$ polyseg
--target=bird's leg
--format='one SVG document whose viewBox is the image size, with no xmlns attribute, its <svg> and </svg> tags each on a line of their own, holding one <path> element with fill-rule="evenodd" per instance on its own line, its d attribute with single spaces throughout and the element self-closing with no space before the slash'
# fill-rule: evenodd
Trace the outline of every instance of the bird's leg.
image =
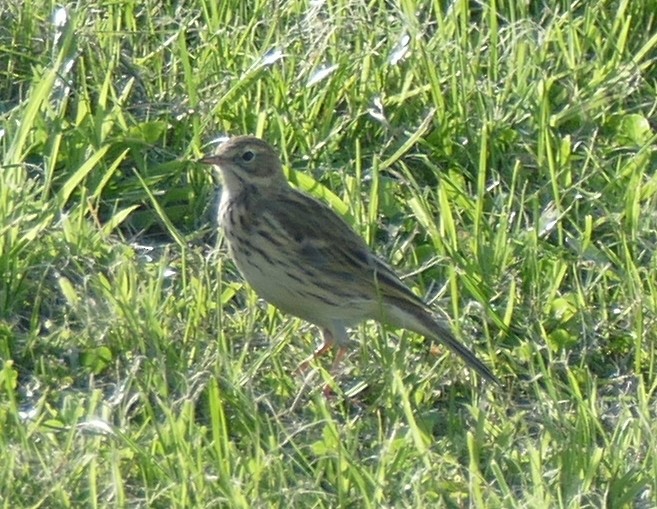
<svg viewBox="0 0 657 509">
<path fill-rule="evenodd" d="M 323 343 L 317 348 L 313 354 L 313 359 L 320 357 L 324 355 L 331 350 L 332 350 L 335 344 L 335 340 L 331 332 L 327 329 L 322 329 L 322 335 Z"/>
<path fill-rule="evenodd" d="M 348 351 L 348 347 L 342 344 L 338 346 L 332 365 L 330 372 L 334 377 L 342 361 L 346 355 Z M 326 383 L 323 388 L 323 393 L 325 397 L 331 397 L 336 395 L 329 383 Z"/>
<path fill-rule="evenodd" d="M 331 372 L 335 372 L 342 361 L 346 355 L 348 351 L 348 347 L 344 345 L 340 345 L 337 350 L 333 363 L 332 367 Z"/>
<path fill-rule="evenodd" d="M 311 356 L 302 362 L 297 369 L 296 372 L 301 374 L 306 372 L 311 361 L 326 354 L 328 352 L 334 347 L 335 343 L 333 336 L 329 330 L 325 328 L 321 329 L 323 342 L 314 352 Z M 342 348 L 340 348 L 336 357 L 336 361 L 338 357 L 342 358 L 345 354 L 340 354 Z"/>
</svg>

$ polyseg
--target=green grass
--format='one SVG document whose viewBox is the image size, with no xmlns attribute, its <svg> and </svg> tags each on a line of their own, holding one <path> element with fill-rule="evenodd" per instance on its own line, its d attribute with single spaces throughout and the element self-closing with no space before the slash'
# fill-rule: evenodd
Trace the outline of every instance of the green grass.
<svg viewBox="0 0 657 509">
<path fill-rule="evenodd" d="M 68 3 L 66 12 L 43 0 L 0 4 L 0 500 L 2 507 L 654 507 L 657 503 L 657 294 L 655 249 L 657 226 L 657 23 L 655 2 L 463 2 L 374 1 L 302 2 L 137 2 L 129 0 Z M 316 329 L 263 304 L 241 281 L 213 224 L 218 189 L 208 172 L 191 161 L 213 149 L 213 138 L 248 133 L 260 135 L 278 147 L 293 182 L 334 205 L 415 290 L 450 315 L 454 327 L 505 383 L 505 388 L 482 387 L 456 357 L 426 346 L 420 337 L 368 323 L 351 332 L 360 344 L 333 378 L 329 361 L 318 363 L 307 381 L 294 374 L 295 366 L 312 351 Z M 335 389 L 332 399 L 321 394 L 324 380 Z"/>
</svg>

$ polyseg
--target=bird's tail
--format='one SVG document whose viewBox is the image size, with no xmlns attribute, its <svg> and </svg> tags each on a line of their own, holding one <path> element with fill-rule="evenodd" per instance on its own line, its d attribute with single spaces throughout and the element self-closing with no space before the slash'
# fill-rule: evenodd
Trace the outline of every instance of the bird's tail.
<svg viewBox="0 0 657 509">
<path fill-rule="evenodd" d="M 441 343 L 458 355 L 473 369 L 480 375 L 487 380 L 501 386 L 501 382 L 493 373 L 475 354 L 455 337 L 448 325 L 433 316 L 430 311 L 413 303 L 404 302 L 386 306 L 384 321 L 394 326 L 407 329 Z"/>
</svg>

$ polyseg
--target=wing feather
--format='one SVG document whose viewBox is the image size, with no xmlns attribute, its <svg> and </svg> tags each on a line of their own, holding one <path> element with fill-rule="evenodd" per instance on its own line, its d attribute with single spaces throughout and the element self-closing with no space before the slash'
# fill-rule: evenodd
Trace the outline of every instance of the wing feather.
<svg viewBox="0 0 657 509">
<path fill-rule="evenodd" d="M 351 227 L 327 205 L 306 194 L 297 191 L 293 194 L 282 193 L 269 201 L 266 209 L 269 216 L 262 219 L 279 223 L 268 225 L 271 231 L 283 231 L 286 238 L 286 247 L 293 251 L 300 265 L 331 276 L 334 282 L 344 282 L 352 285 L 358 283 L 359 290 L 368 298 L 385 300 L 387 298 L 426 308 L 425 303 L 407 287 L 390 267 L 373 253 L 361 237 L 357 235 Z"/>
</svg>

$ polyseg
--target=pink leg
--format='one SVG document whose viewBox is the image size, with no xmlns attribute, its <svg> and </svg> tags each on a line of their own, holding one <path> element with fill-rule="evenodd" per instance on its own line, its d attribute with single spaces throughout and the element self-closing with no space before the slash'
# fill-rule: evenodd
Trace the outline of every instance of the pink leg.
<svg viewBox="0 0 657 509">
<path fill-rule="evenodd" d="M 346 355 L 348 351 L 348 347 L 344 346 L 339 346 L 333 362 L 332 368 L 332 372 L 336 371 L 337 368 L 340 364 Z"/>
<path fill-rule="evenodd" d="M 332 364 L 331 373 L 334 376 L 340 364 L 346 355 L 348 348 L 345 346 L 339 346 Z M 328 383 L 324 385 L 323 392 L 324 396 L 328 398 L 336 395 L 335 393 Z"/>
<path fill-rule="evenodd" d="M 301 374 L 306 372 L 311 361 L 326 354 L 334 347 L 335 341 L 332 335 L 328 329 L 322 329 L 323 343 L 315 351 L 312 356 L 302 362 L 297 369 L 295 373 L 301 373 Z M 338 352 L 336 359 L 337 360 L 338 356 L 343 357 L 344 353 L 340 355 L 341 348 Z"/>
</svg>

